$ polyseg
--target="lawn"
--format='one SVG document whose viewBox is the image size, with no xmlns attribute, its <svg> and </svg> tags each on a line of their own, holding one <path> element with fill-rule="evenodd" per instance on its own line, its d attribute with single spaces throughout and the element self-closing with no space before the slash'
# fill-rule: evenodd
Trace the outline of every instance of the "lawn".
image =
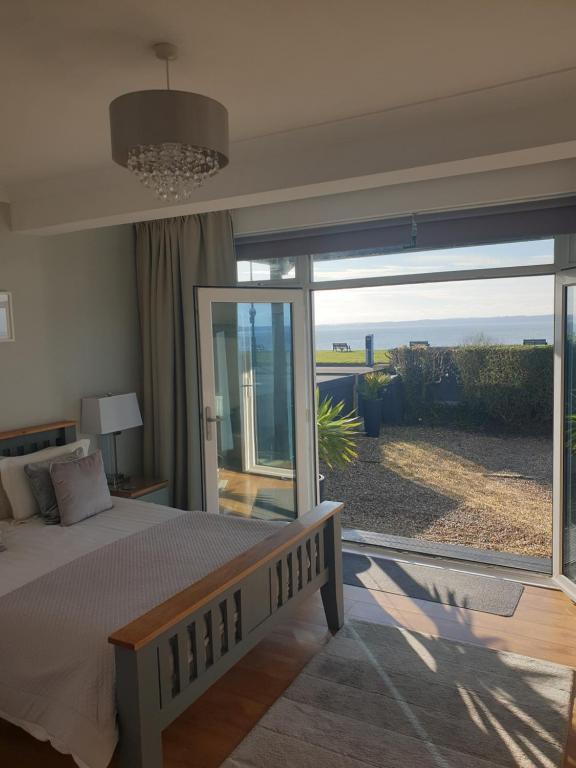
<svg viewBox="0 0 576 768">
<path fill-rule="evenodd" d="M 359 442 L 359 461 L 347 469 L 327 472 L 325 497 L 345 502 L 343 521 L 344 527 L 485 549 L 549 558 L 551 553 L 552 489 L 552 440 L 547 438 L 497 436 L 431 427 L 384 426 L 380 438 L 360 437 Z"/>
<path fill-rule="evenodd" d="M 329 350 L 316 350 L 316 363 L 335 365 L 340 364 L 350 364 L 361 365 L 365 363 L 365 349 L 348 352 L 336 352 Z M 375 363 L 385 363 L 389 362 L 389 352 L 386 350 L 374 350 L 374 359 Z"/>
</svg>

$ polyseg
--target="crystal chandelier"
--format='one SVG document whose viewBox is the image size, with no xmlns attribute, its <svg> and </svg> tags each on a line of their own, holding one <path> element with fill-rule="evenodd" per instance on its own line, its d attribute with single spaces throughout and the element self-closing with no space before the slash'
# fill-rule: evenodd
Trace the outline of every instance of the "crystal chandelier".
<svg viewBox="0 0 576 768">
<path fill-rule="evenodd" d="M 166 89 L 142 91 L 125 94 L 113 100 L 110 106 L 112 153 L 114 161 L 130 170 L 143 185 L 153 190 L 161 200 L 178 202 L 188 200 L 193 191 L 228 164 L 228 114 L 224 106 L 213 99 L 196 93 L 171 90 L 169 64 L 177 58 L 177 48 L 167 42 L 154 45 L 155 55 L 166 63 Z"/>
</svg>

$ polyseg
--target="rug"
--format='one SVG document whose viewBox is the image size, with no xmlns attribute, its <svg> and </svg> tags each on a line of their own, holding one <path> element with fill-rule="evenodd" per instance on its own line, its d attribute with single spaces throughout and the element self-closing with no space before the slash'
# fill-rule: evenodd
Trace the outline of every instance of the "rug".
<svg viewBox="0 0 576 768">
<path fill-rule="evenodd" d="M 221 768 L 452 768 L 560 768 L 568 729 L 573 671 L 565 667 L 506 652 L 502 652 L 400 629 L 352 620 L 312 660 L 231 755 Z"/>
<path fill-rule="evenodd" d="M 522 595 L 524 588 L 522 584 L 504 579 L 477 575 L 433 565 L 422 565 L 366 556 L 361 554 L 345 552 L 343 556 L 343 579 L 346 584 L 405 596 L 502 616 L 512 616 Z"/>
</svg>

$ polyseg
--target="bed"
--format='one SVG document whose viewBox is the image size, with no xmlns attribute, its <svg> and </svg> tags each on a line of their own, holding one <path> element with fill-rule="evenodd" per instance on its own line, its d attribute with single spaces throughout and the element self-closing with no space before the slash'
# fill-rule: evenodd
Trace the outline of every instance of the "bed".
<svg viewBox="0 0 576 768">
<path fill-rule="evenodd" d="M 0 556 L 0 716 L 73 756 L 80 767 L 105 768 L 118 744 L 118 764 L 125 768 L 162 768 L 162 731 L 295 607 L 315 591 L 320 589 L 329 628 L 335 632 L 343 622 L 339 504 L 325 502 L 289 525 L 180 510 L 124 499 L 114 499 L 114 508 L 69 527 L 47 526 L 35 518 L 22 525 L 1 521 L 8 548 Z M 74 442 L 76 431 L 71 421 L 0 434 L 0 456 L 30 453 L 46 446 Z"/>
</svg>

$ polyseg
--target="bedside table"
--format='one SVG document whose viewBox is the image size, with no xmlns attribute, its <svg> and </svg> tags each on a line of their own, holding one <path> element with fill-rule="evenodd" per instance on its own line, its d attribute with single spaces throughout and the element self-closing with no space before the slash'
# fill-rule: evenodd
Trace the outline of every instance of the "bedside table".
<svg viewBox="0 0 576 768">
<path fill-rule="evenodd" d="M 146 478 L 134 477 L 117 489 L 110 488 L 110 492 L 113 497 L 118 497 L 154 503 L 166 506 L 169 506 L 169 495 L 168 482 L 163 480 L 158 480 Z"/>
</svg>

